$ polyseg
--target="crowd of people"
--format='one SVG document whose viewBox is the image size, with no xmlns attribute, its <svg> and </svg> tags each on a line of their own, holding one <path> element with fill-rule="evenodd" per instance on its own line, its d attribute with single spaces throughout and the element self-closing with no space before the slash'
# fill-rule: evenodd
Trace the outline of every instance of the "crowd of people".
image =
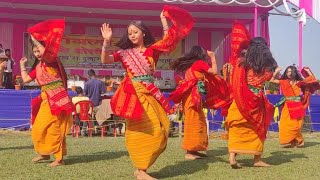
<svg viewBox="0 0 320 180">
<path fill-rule="evenodd" d="M 284 97 L 277 107 L 282 107 L 280 130 L 280 143 L 286 147 L 301 147 L 304 143 L 301 131 L 305 109 L 308 105 L 310 96 L 315 90 L 319 89 L 319 85 L 309 68 L 303 68 L 302 77 L 296 67 L 290 65 L 279 79 L 279 74 L 281 70 L 273 57 L 266 40 L 260 37 L 251 38 L 245 26 L 239 23 L 235 23 L 231 34 L 232 44 L 232 55 L 228 66 L 232 67 L 227 79 L 219 76 L 214 52 L 199 46 L 195 46 L 183 56 L 175 60 L 170 64 L 170 68 L 175 71 L 184 73 L 185 77 L 171 94 L 169 100 L 181 105 L 184 118 L 184 136 L 182 147 L 186 152 L 185 159 L 192 160 L 206 158 L 205 152 L 208 148 L 207 126 L 202 108 L 215 109 L 222 108 L 226 117 L 226 126 L 228 130 L 228 145 L 230 166 L 237 169 L 242 167 L 237 161 L 238 154 L 253 154 L 253 167 L 265 167 L 270 165 L 262 161 L 262 157 L 267 132 L 275 107 L 268 101 L 263 90 L 264 82 L 269 81 L 280 84 Z M 108 54 L 112 39 L 112 24 L 102 24 L 101 33 L 104 40 L 101 53 L 101 63 L 121 62 L 126 72 L 125 77 L 114 94 L 110 102 L 114 115 L 119 116 L 126 119 L 126 146 L 133 164 L 136 168 L 133 174 L 136 179 L 155 179 L 146 172 L 166 148 L 169 133 L 170 123 L 168 117 L 171 109 L 168 101 L 154 84 L 154 72 L 160 54 L 173 51 L 179 41 L 186 37 L 194 26 L 194 19 L 187 11 L 173 6 L 165 6 L 160 15 L 160 19 L 163 27 L 163 38 L 156 42 L 147 26 L 141 21 L 132 21 L 120 41 L 115 44 L 119 49 L 115 54 Z M 62 64 L 58 58 L 58 52 L 65 25 L 64 20 L 47 20 L 27 29 L 31 38 L 35 60 L 30 72 L 26 68 L 26 58 L 20 59 L 20 67 L 22 79 L 26 83 L 35 79 L 41 88 L 41 95 L 32 101 L 33 113 L 32 137 L 35 151 L 40 155 L 31 160 L 35 163 L 50 159 L 50 155 L 54 155 L 55 159 L 49 166 L 53 167 L 65 164 L 63 159 L 67 152 L 66 137 L 73 122 L 71 114 L 74 104 L 82 100 L 91 100 L 96 108 L 100 103 L 100 95 L 105 92 L 105 85 L 95 78 L 95 70 L 90 70 L 88 74 L 90 78 L 85 84 L 84 89 L 80 88 L 76 89 L 78 97 L 71 100 L 68 95 L 66 84 L 66 74 Z M 10 74 L 14 60 L 1 62 L 0 68 L 8 67 L 4 70 L 5 82 L 10 81 Z M 10 51 L 5 55 L 10 58 Z"/>
</svg>

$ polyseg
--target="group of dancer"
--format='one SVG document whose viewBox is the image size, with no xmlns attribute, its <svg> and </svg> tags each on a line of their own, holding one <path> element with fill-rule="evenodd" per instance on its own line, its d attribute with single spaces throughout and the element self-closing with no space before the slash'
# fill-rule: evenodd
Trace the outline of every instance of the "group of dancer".
<svg viewBox="0 0 320 180">
<path fill-rule="evenodd" d="M 292 146 L 303 146 L 303 139 L 301 133 L 304 111 L 309 101 L 310 94 L 317 89 L 314 76 L 308 68 L 303 69 L 307 78 L 303 79 L 295 67 L 289 66 L 280 81 L 276 77 L 280 70 L 270 51 L 267 43 L 264 39 L 259 37 L 251 39 L 245 27 L 239 23 L 235 23 L 232 33 L 232 55 L 230 61 L 232 68 L 232 80 L 230 84 L 218 75 L 217 65 L 214 53 L 199 46 L 194 46 L 186 55 L 173 61 L 170 66 L 173 70 L 185 73 L 185 79 L 170 96 L 170 100 L 182 104 L 184 116 L 184 138 L 182 147 L 186 152 L 185 158 L 191 160 L 203 158 L 207 155 L 199 152 L 208 150 L 207 126 L 202 108 L 216 109 L 223 108 L 227 114 L 226 123 L 229 134 L 229 144 L 230 164 L 232 168 L 241 168 L 236 160 L 237 154 L 254 154 L 254 166 L 269 166 L 261 160 L 267 130 L 274 112 L 274 106 L 270 104 L 263 92 L 263 86 L 266 81 L 279 82 L 285 96 L 280 125 L 280 143 Z M 113 54 L 108 54 L 112 39 L 112 27 L 108 24 L 103 24 L 101 28 L 102 36 L 104 40 L 101 55 L 102 63 L 121 62 L 126 71 L 126 75 L 111 100 L 111 106 L 115 115 L 120 116 L 126 119 L 126 146 L 136 170 L 133 175 L 138 179 L 155 179 L 147 173 L 148 169 L 165 149 L 167 144 L 170 123 L 167 116 L 170 111 L 170 107 L 168 101 L 154 84 L 153 74 L 160 54 L 164 52 L 170 52 L 174 50 L 178 42 L 188 35 L 194 24 L 194 19 L 186 10 L 166 5 L 160 15 L 161 22 L 163 27 L 163 38 L 157 43 L 147 27 L 142 21 L 134 21 L 129 24 L 124 35 L 115 45 L 121 49 Z M 49 20 L 40 23 L 28 29 L 31 37 L 33 49 L 36 60 L 28 74 L 26 67 L 27 58 L 21 58 L 20 64 L 22 80 L 26 83 L 35 79 L 41 87 L 41 95 L 32 101 L 32 138 L 35 150 L 39 155 L 31 161 L 36 162 L 50 159 L 50 155 L 54 155 L 55 159 L 49 166 L 54 167 L 64 164 L 63 157 L 66 153 L 66 136 L 72 124 L 72 103 L 67 93 L 65 70 L 57 57 L 65 25 L 63 20 Z M 300 98 L 301 91 L 305 94 Z"/>
</svg>

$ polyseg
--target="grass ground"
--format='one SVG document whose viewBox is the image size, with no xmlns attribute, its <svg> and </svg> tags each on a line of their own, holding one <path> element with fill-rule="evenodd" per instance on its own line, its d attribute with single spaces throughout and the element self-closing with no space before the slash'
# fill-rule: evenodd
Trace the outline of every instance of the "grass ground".
<svg viewBox="0 0 320 180">
<path fill-rule="evenodd" d="M 210 139 L 209 151 L 207 152 L 209 156 L 206 160 L 188 161 L 184 160 L 184 153 L 180 147 L 182 141 L 178 138 L 170 138 L 167 149 L 150 169 L 151 175 L 160 179 L 193 179 L 197 180 L 204 179 L 307 179 L 320 179 L 320 157 L 318 153 L 320 149 L 320 136 L 316 134 L 306 134 L 306 144 L 305 148 L 288 149 L 280 149 L 277 138 L 272 138 L 267 140 L 263 157 L 266 162 L 274 166 L 267 168 L 252 168 L 252 156 L 244 155 L 239 157 L 239 162 L 246 166 L 238 170 L 233 170 L 229 167 L 228 162 L 227 141 L 217 139 Z M 48 162 L 36 164 L 32 164 L 31 160 L 34 156 L 33 148 L 29 132 L 0 131 L 0 179 L 104 179 L 108 180 L 115 179 L 134 179 L 132 175 L 134 170 L 125 147 L 125 139 L 122 137 L 115 138 L 111 137 L 102 138 L 98 137 L 76 139 L 68 136 L 68 155 L 65 160 L 66 166 L 51 168 L 47 167 Z"/>
</svg>

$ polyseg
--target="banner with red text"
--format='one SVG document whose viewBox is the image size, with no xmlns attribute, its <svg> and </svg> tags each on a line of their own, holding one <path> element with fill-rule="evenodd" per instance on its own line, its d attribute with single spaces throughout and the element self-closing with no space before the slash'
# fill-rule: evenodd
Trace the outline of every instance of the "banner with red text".
<svg viewBox="0 0 320 180">
<path fill-rule="evenodd" d="M 103 39 L 99 36 L 72 35 L 65 35 L 62 40 L 59 55 L 61 61 L 66 68 L 103 68 L 112 69 L 114 68 L 119 69 L 123 68 L 120 63 L 108 64 L 101 64 L 100 53 L 101 55 L 101 48 L 103 43 Z M 182 43 L 179 43 L 175 51 L 169 54 L 162 54 L 159 59 L 157 66 L 157 69 L 169 69 L 169 62 L 173 59 L 180 57 L 182 54 Z M 26 33 L 25 38 L 25 54 L 29 60 L 27 65 L 31 66 L 33 62 L 34 57 L 32 51 L 31 45 L 28 41 L 28 36 Z M 114 37 L 112 40 L 112 46 L 108 50 L 110 55 L 119 49 L 113 45 L 121 38 Z"/>
</svg>

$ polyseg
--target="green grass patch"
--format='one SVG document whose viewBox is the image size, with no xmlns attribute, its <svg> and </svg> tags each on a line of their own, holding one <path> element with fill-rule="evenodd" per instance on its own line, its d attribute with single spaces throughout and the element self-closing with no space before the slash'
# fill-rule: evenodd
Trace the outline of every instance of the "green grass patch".
<svg viewBox="0 0 320 180">
<path fill-rule="evenodd" d="M 216 139 L 210 139 L 208 154 L 208 158 L 202 160 L 192 161 L 188 161 L 184 159 L 184 152 L 181 148 L 181 139 L 177 138 L 169 138 L 167 149 L 158 159 L 149 171 L 152 176 L 161 179 L 256 179 L 320 179 L 320 158 L 318 153 L 320 149 L 320 140 L 317 134 L 306 134 L 306 143 L 304 148 L 287 149 L 280 148 L 276 137 L 267 140 L 263 157 L 266 162 L 274 166 L 267 168 L 256 168 L 252 167 L 252 156 L 248 155 L 241 155 L 238 159 L 244 168 L 236 170 L 231 169 L 228 163 L 227 141 Z M 2 131 L 0 134 L 0 171 L 1 179 L 105 179 L 109 180 L 114 179 L 133 179 L 134 168 L 127 153 L 125 145 L 125 139 L 121 137 L 114 138 L 108 137 L 103 138 L 97 137 L 90 138 L 84 137 L 77 139 L 69 136 L 67 140 L 68 148 L 68 154 L 65 159 L 66 166 L 51 168 L 47 166 L 51 161 L 32 165 L 31 160 L 35 155 L 30 135 L 30 133 L 20 132 Z"/>
</svg>

